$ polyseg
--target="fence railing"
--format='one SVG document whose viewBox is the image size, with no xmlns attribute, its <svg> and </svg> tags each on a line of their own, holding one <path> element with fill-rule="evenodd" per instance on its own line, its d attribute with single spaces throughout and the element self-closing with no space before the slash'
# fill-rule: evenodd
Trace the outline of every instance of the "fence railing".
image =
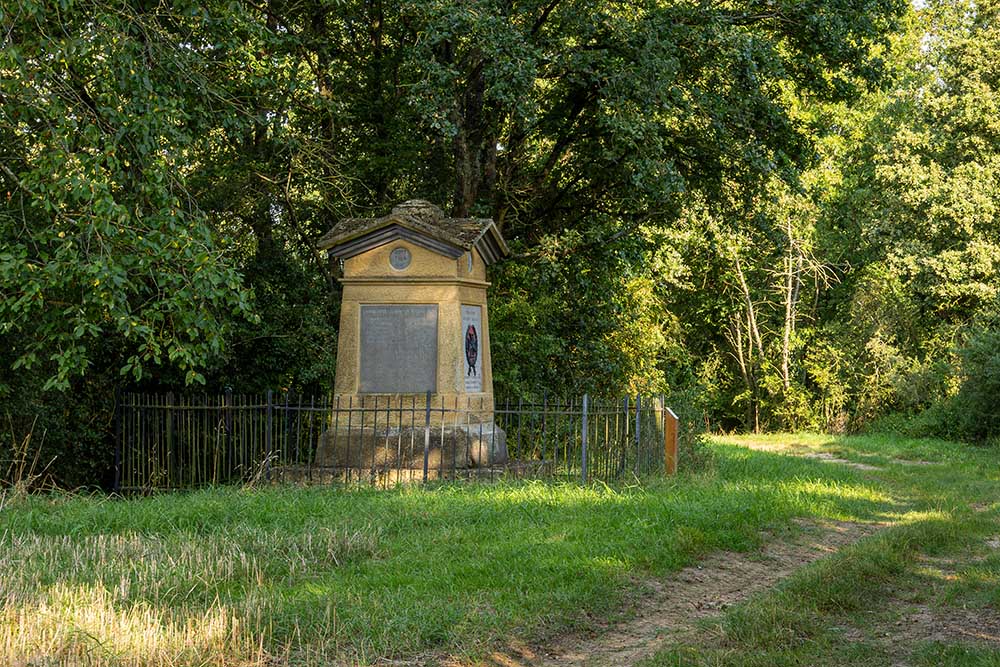
<svg viewBox="0 0 1000 667">
<path fill-rule="evenodd" d="M 628 397 L 617 400 L 600 400 L 587 396 L 571 399 L 481 401 L 424 397 L 315 398 L 285 394 L 244 395 L 228 392 L 223 395 L 124 394 L 117 405 L 115 490 L 133 492 L 259 481 L 359 482 L 382 485 L 439 479 L 494 479 L 500 477 L 543 477 L 610 481 L 674 470 L 676 463 L 676 419 L 660 397 Z"/>
</svg>

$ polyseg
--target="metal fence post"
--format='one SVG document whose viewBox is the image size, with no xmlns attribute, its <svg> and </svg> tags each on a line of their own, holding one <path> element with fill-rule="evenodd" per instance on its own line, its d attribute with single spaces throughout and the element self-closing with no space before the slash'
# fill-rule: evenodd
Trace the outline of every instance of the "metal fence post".
<svg viewBox="0 0 1000 667">
<path fill-rule="evenodd" d="M 543 390 L 542 423 L 542 445 L 541 460 L 544 464 L 547 454 L 547 410 L 548 406 L 547 399 L 547 390 Z"/>
<path fill-rule="evenodd" d="M 233 399 L 233 394 L 232 387 L 225 386 L 223 419 L 224 421 L 223 468 L 222 473 L 226 481 L 230 481 L 235 464 L 236 458 L 235 449 L 233 445 L 233 417 L 232 413 Z"/>
<path fill-rule="evenodd" d="M 637 394 L 635 404 L 635 421 L 634 436 L 636 448 L 635 471 L 635 475 L 638 477 L 640 473 L 640 460 L 641 456 L 640 441 L 640 423 L 641 399 L 641 395 Z"/>
<path fill-rule="evenodd" d="M 265 480 L 270 483 L 271 475 L 271 460 L 273 444 L 272 437 L 273 411 L 273 395 L 272 390 L 268 389 L 266 396 L 266 421 L 265 444 Z"/>
<path fill-rule="evenodd" d="M 653 430 L 655 435 L 653 439 L 654 443 L 658 436 L 664 433 L 666 422 L 666 396 L 662 392 L 656 399 L 654 419 L 654 428 Z M 664 458 L 663 463 L 663 470 L 666 471 L 666 461 Z M 657 452 L 657 457 L 659 460 L 659 452 Z"/>
<path fill-rule="evenodd" d="M 589 398 L 588 394 L 584 394 L 583 398 L 582 409 L 581 468 L 581 475 L 582 483 L 586 484 L 588 480 L 588 408 Z"/>
<path fill-rule="evenodd" d="M 423 482 L 427 483 L 428 479 L 430 439 L 431 405 L 431 392 L 427 390 L 426 395 L 425 424 L 425 433 L 423 459 Z"/>
<path fill-rule="evenodd" d="M 174 441 L 174 396 L 172 392 L 168 392 L 166 398 L 165 409 L 167 457 L 167 466 L 168 470 L 166 486 L 171 489 L 175 483 L 175 475 L 179 475 L 178 470 L 179 460 Z"/>
<path fill-rule="evenodd" d="M 286 389 L 284 398 L 283 417 L 284 425 L 283 432 L 284 434 L 280 443 L 279 442 L 280 458 L 287 464 L 291 447 L 290 446 L 292 424 L 290 418 L 290 392 Z M 298 465 L 297 459 L 293 465 Z"/>
<path fill-rule="evenodd" d="M 121 474 L 123 450 L 122 425 L 123 397 L 122 389 L 116 389 L 115 394 L 114 417 L 115 451 L 113 491 L 118 494 L 121 489 Z"/>
</svg>

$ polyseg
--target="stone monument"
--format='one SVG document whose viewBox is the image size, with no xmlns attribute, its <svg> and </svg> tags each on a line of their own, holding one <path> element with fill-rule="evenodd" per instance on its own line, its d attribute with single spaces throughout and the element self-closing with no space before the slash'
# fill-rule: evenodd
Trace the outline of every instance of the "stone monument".
<svg viewBox="0 0 1000 667">
<path fill-rule="evenodd" d="M 342 219 L 316 243 L 318 248 L 341 262 L 343 288 L 334 397 L 339 409 L 385 411 L 382 424 L 386 442 L 413 441 L 418 427 L 421 465 L 426 427 L 423 416 L 428 393 L 436 409 L 431 411 L 435 462 L 461 467 L 485 467 L 503 464 L 507 458 L 505 436 L 493 419 L 493 393 L 487 301 L 487 267 L 510 253 L 492 219 L 446 217 L 438 207 L 419 199 L 397 205 L 386 217 Z M 340 467 L 417 466 L 414 460 L 400 461 L 400 448 L 381 447 L 374 433 L 370 441 L 353 436 L 355 452 L 350 451 L 352 437 L 340 424 L 323 435 L 317 454 L 317 465 Z M 418 409 L 421 416 L 419 423 L 413 418 Z"/>
</svg>

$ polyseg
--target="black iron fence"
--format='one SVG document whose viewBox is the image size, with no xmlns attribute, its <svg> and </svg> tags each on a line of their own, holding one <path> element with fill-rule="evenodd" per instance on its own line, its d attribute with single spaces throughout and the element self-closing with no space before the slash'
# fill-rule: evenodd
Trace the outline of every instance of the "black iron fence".
<svg viewBox="0 0 1000 667">
<path fill-rule="evenodd" d="M 223 395 L 124 394 L 117 408 L 115 490 L 133 492 L 253 482 L 371 483 L 381 485 L 439 479 L 495 479 L 499 477 L 541 477 L 611 481 L 654 474 L 672 466 L 671 451 L 675 451 L 676 419 L 660 397 L 627 397 L 616 401 L 591 398 L 493 401 L 415 397 L 320 398 L 271 393 L 248 396 L 228 392 Z"/>
</svg>

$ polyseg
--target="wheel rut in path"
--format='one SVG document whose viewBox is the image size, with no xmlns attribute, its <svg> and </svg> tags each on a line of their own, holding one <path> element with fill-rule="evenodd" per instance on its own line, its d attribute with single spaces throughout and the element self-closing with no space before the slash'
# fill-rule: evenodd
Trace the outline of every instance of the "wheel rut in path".
<svg viewBox="0 0 1000 667">
<path fill-rule="evenodd" d="M 798 523 L 803 530 L 788 541 L 775 540 L 767 543 L 759 550 L 750 553 L 716 552 L 663 580 L 651 580 L 644 583 L 649 591 L 635 602 L 634 617 L 622 623 L 597 627 L 595 636 L 573 635 L 558 638 L 545 647 L 512 646 L 477 664 L 490 667 L 629 667 L 652 655 L 668 637 L 676 637 L 693 630 L 698 620 L 719 614 L 728 607 L 773 586 L 803 566 L 831 554 L 876 532 L 887 525 L 831 521 L 816 523 L 802 521 Z M 462 663 L 445 663 L 453 667 Z"/>
</svg>

